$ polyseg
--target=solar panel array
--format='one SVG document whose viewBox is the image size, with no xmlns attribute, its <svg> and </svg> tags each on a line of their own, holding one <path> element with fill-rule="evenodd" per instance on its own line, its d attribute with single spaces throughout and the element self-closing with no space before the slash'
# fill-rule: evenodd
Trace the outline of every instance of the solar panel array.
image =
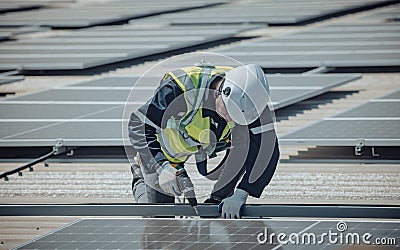
<svg viewBox="0 0 400 250">
<path fill-rule="evenodd" d="M 331 15 L 343 14 L 358 9 L 366 8 L 391 2 L 393 1 L 355 0 L 348 1 L 340 0 L 336 0 L 327 2 L 323 2 L 316 0 L 291 0 L 287 1 L 269 0 L 254 0 L 252 1 L 239 1 L 217 6 L 212 8 L 199 9 L 178 13 L 166 14 L 152 18 L 148 18 L 137 21 L 144 22 L 164 22 L 174 24 L 224 24 L 247 23 L 266 23 L 270 25 L 294 25 L 303 23 Z M 138 20 L 132 20 L 134 23 Z"/>
<path fill-rule="evenodd" d="M 65 146 L 123 146 L 122 139 L 122 122 L 124 105 L 132 88 L 138 77 L 125 77 L 117 76 L 103 78 L 70 86 L 60 87 L 45 91 L 6 100 L 0 102 L 0 125 L 1 129 L 0 134 L 0 143 L 1 147 L 20 146 L 53 146 L 58 138 L 62 138 Z M 334 87 L 359 78 L 359 75 L 337 74 L 329 75 L 267 75 L 271 88 L 271 97 L 273 105 L 277 109 L 322 93 Z M 160 77 L 149 77 L 139 81 L 129 98 L 131 105 L 132 112 L 150 98 L 156 87 L 159 83 Z"/>
<path fill-rule="evenodd" d="M 300 145 L 333 146 L 356 146 L 361 140 L 365 146 L 400 146 L 400 89 L 386 96 L 376 99 L 372 99 L 366 103 L 339 114 L 330 118 L 325 118 L 321 121 L 288 134 L 280 138 L 281 144 Z"/>
<path fill-rule="evenodd" d="M 260 65 L 267 70 L 316 68 L 322 66 L 336 68 L 353 68 L 372 67 L 374 68 L 400 66 L 400 26 L 396 23 L 349 23 L 347 24 L 338 24 L 315 28 L 311 30 L 288 35 L 277 38 L 266 38 L 243 42 L 225 49 L 212 50 L 214 52 L 229 56 L 245 64 L 254 63 Z M 181 64 L 185 65 L 187 61 L 182 61 Z"/>
<path fill-rule="evenodd" d="M 211 29 L 209 25 L 171 26 L 158 25 L 139 27 L 132 25 L 125 26 L 111 26 L 97 27 L 71 32 L 63 35 L 7 42 L 0 44 L 0 70 L 22 69 L 35 71 L 40 70 L 80 70 L 138 58 L 144 58 L 169 51 L 227 39 L 242 31 L 257 27 L 258 26 L 229 25 L 215 26 Z M 356 73 L 358 68 L 389 69 L 400 66 L 400 53 L 399 34 L 400 26 L 395 22 L 386 22 L 375 21 L 371 22 L 348 23 L 325 26 L 273 39 L 267 38 L 241 43 L 227 48 L 214 51 L 234 58 L 244 63 L 256 63 L 269 70 L 278 71 L 285 69 L 294 69 L 298 71 L 323 66 L 331 68 L 349 69 Z M 205 9 L 213 10 L 228 5 L 227 4 Z M 7 33 L 2 37 L 7 40 Z M 205 20 L 212 19 L 201 16 Z M 146 17 L 143 22 L 149 22 Z M 185 15 L 186 11 L 178 14 Z M 187 65 L 186 61 L 181 66 Z M 202 8 L 195 11 L 203 11 Z M 229 20 L 233 18 L 223 18 Z"/>
<path fill-rule="evenodd" d="M 127 20 L 136 18 L 168 12 L 197 7 L 202 7 L 223 2 L 223 1 L 206 0 L 196 1 L 187 1 L 171 0 L 167 2 L 160 0 L 154 0 L 150 2 L 134 0 L 120 0 L 118 1 L 111 1 L 85 5 L 86 6 L 77 6 L 58 8 L 41 9 L 16 13 L 10 13 L 0 16 L 0 20 L 1 26 L 24 26 L 29 25 L 48 26 L 56 28 L 80 28 Z"/>
<path fill-rule="evenodd" d="M 27 70 L 79 70 L 127 60 L 131 59 L 135 59 L 160 53 L 221 40 L 229 38 L 242 31 L 257 27 L 258 26 L 242 26 L 238 25 L 210 28 L 208 26 L 184 27 L 163 26 L 137 27 L 130 25 L 125 26 L 109 26 L 97 27 L 75 31 L 62 35 L 31 39 L 24 39 L 16 41 L 4 42 L 0 44 L 0 70 L 9 70 L 17 68 Z"/>
<path fill-rule="evenodd" d="M 349 221 L 351 222 L 300 220 L 278 220 L 274 219 L 264 220 L 235 220 L 161 219 L 83 219 L 59 230 L 21 245 L 16 249 L 153 249 L 294 249 L 343 249 L 350 246 L 358 245 L 366 247 L 369 243 L 362 240 L 363 235 L 368 233 L 372 236 L 366 240 L 375 243 L 376 238 L 394 239 L 394 243 L 387 246 L 394 249 L 400 246 L 400 223 L 396 221 Z M 286 245 L 282 242 L 289 240 L 289 235 L 294 243 L 297 239 L 290 234 L 298 235 L 297 245 L 289 241 Z M 334 234 L 330 238 L 321 236 L 330 232 Z M 286 237 L 277 238 L 278 233 Z M 338 235 L 342 235 L 341 241 Z"/>
</svg>

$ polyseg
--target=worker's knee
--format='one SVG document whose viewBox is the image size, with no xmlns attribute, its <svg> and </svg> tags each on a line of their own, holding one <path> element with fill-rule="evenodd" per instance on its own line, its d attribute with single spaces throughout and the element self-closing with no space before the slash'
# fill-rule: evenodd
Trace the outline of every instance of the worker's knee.
<svg viewBox="0 0 400 250">
<path fill-rule="evenodd" d="M 138 179 L 132 186 L 132 190 L 136 203 L 174 203 L 175 199 L 175 197 L 168 195 L 162 193 L 154 189 L 148 185 L 147 185 L 143 179 Z"/>
<path fill-rule="evenodd" d="M 141 178 L 134 183 L 132 185 L 132 190 L 134 198 L 137 204 L 138 203 L 149 203 L 149 197 L 147 185 L 145 183 Z"/>
</svg>

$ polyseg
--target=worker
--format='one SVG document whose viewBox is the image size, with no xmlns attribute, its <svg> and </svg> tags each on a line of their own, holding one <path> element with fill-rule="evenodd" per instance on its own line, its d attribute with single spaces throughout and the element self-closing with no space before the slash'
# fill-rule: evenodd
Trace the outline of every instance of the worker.
<svg viewBox="0 0 400 250">
<path fill-rule="evenodd" d="M 191 155 L 195 155 L 196 165 L 199 173 L 211 180 L 216 180 L 212 191 L 205 203 L 220 204 L 222 218 L 240 218 L 242 209 L 249 195 L 259 198 L 274 174 L 279 157 L 278 141 L 275 133 L 273 112 L 269 100 L 269 85 L 260 66 L 253 64 L 234 67 L 214 66 L 203 61 L 194 66 L 178 69 L 164 75 L 153 97 L 130 116 L 128 128 L 130 142 L 137 153 L 136 162 L 131 165 L 133 177 L 132 188 L 137 203 L 174 203 L 176 196 L 180 196 L 183 191 L 179 181 L 178 171 L 185 168 L 185 163 Z M 221 163 L 211 171 L 207 170 L 207 160 L 223 150 L 226 154 Z"/>
</svg>

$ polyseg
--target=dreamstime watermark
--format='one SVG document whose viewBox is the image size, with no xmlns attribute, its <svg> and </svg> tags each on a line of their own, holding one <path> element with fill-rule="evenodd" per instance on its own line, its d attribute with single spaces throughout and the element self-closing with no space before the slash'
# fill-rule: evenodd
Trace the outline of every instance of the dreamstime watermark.
<svg viewBox="0 0 400 250">
<path fill-rule="evenodd" d="M 279 233 L 269 232 L 266 227 L 263 232 L 260 232 L 257 236 L 257 240 L 259 244 L 275 244 L 277 243 L 283 245 L 293 244 L 294 245 L 320 245 L 325 244 L 356 245 L 364 244 L 365 245 L 396 245 L 396 238 L 389 238 L 385 237 L 379 238 L 373 238 L 373 235 L 370 233 L 365 233 L 361 234 L 354 232 L 346 232 L 348 228 L 347 224 L 341 221 L 337 223 L 336 230 L 330 229 L 328 231 L 318 235 L 314 233 L 310 232 L 304 232 L 285 234 L 287 233 Z"/>
</svg>

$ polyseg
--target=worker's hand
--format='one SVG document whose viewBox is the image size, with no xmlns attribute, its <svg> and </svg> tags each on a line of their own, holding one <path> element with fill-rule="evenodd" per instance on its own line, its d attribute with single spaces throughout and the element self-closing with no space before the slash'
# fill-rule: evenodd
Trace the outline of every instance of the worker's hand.
<svg viewBox="0 0 400 250">
<path fill-rule="evenodd" d="M 178 170 L 173 167 L 168 161 L 167 161 L 162 164 L 162 165 L 158 171 L 157 171 L 159 175 L 158 180 L 159 178 L 159 185 L 161 189 L 167 193 L 175 196 L 179 196 L 181 195 L 181 191 L 178 185 L 177 178 L 177 176 Z"/>
<path fill-rule="evenodd" d="M 241 189 L 237 189 L 233 195 L 227 198 L 223 199 L 221 203 L 219 205 L 219 212 L 221 213 L 221 217 L 225 218 L 226 219 L 234 219 L 241 218 L 242 214 L 242 211 L 246 202 L 248 196 L 247 192 Z"/>
</svg>

